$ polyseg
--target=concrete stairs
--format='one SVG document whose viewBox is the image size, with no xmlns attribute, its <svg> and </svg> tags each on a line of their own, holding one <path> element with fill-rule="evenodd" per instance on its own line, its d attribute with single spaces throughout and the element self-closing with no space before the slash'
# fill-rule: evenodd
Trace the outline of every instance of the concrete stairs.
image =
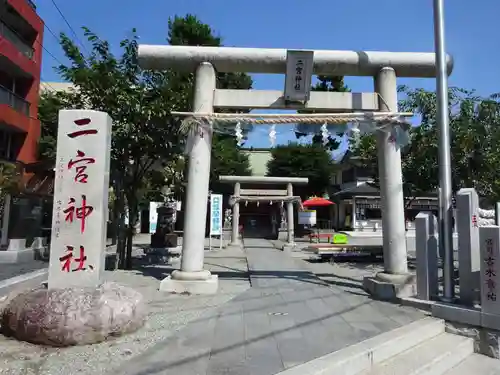
<svg viewBox="0 0 500 375">
<path fill-rule="evenodd" d="M 281 372 L 280 375 L 415 375 L 489 375 L 500 374 L 500 360 L 495 359 L 474 353 L 474 339 L 451 334 L 445 332 L 445 324 L 443 320 L 432 318 L 425 318 L 389 332 L 380 335 L 370 339 Z"/>
<path fill-rule="evenodd" d="M 472 354 L 459 364 L 445 373 L 443 375 L 472 375 L 476 374 L 481 375 L 500 375 L 500 360 L 488 357 L 478 354 Z"/>
</svg>

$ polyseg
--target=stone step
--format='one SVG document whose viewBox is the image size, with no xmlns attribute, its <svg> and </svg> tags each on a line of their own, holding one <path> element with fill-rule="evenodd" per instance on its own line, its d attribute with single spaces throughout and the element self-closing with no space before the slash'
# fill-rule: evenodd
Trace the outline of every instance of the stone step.
<svg viewBox="0 0 500 375">
<path fill-rule="evenodd" d="M 445 328 L 443 320 L 428 317 L 411 323 L 405 326 L 385 333 L 314 360 L 278 373 L 282 375 L 326 375 L 333 374 L 352 375 L 361 374 L 372 369 L 377 365 L 394 357 L 429 340 L 444 334 Z M 452 336 L 459 341 L 463 338 L 458 336 Z M 410 375 L 404 372 L 396 375 Z"/>
<path fill-rule="evenodd" d="M 359 375 L 430 375 L 441 375 L 455 366 L 472 354 L 474 350 L 473 343 L 473 339 L 447 333 L 443 333 L 403 352 L 379 364 L 375 365 L 372 369 L 360 373 Z"/>
<path fill-rule="evenodd" d="M 459 364 L 443 374 L 446 375 L 469 375 L 473 374 L 482 375 L 500 375 L 500 360 L 477 354 L 472 354 Z"/>
</svg>

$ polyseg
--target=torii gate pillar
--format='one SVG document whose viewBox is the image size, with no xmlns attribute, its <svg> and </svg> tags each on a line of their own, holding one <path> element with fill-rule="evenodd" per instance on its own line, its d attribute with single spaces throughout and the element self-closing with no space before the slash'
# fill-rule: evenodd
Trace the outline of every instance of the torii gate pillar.
<svg viewBox="0 0 500 375">
<path fill-rule="evenodd" d="M 363 285 L 366 290 L 382 299 L 391 299 L 395 297 L 408 297 L 416 294 L 416 283 L 415 276 L 408 273 L 404 201 L 402 176 L 401 155 L 399 148 L 389 132 L 377 132 L 376 137 L 378 156 L 378 168 L 382 208 L 384 272 L 380 272 L 374 277 L 365 277 Z M 380 70 L 374 79 L 375 90 L 379 95 L 379 105 L 381 111 L 392 111 L 397 112 L 398 108 L 397 91 L 397 78 L 394 68 L 386 67 Z"/>
<path fill-rule="evenodd" d="M 190 146 L 188 180 L 185 206 L 184 227 L 180 270 L 173 271 L 171 275 L 161 281 L 159 290 L 178 293 L 203 294 L 215 294 L 218 288 L 218 280 L 217 275 L 213 275 L 208 271 L 203 269 L 204 265 L 205 222 L 207 214 L 207 200 L 209 184 L 212 137 L 212 131 L 200 126 L 196 131 L 190 134 L 188 142 Z M 216 87 L 216 75 L 214 67 L 209 63 L 201 63 L 196 70 L 194 101 L 194 112 L 213 113 L 213 94 Z"/>
</svg>

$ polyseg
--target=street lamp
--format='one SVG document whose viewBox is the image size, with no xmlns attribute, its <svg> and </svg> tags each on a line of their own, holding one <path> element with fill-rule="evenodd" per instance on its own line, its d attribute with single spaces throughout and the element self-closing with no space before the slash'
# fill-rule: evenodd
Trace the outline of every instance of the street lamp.
<svg viewBox="0 0 500 375">
<path fill-rule="evenodd" d="M 452 190 L 451 167 L 450 136 L 448 108 L 448 92 L 447 69 L 445 45 L 444 16 L 444 0 L 433 0 L 434 4 L 434 31 L 435 41 L 437 101 L 437 119 L 439 134 L 439 193 L 439 245 L 444 256 L 443 262 L 444 296 L 444 300 L 450 301 L 454 299 L 454 265 L 453 232 Z"/>
</svg>

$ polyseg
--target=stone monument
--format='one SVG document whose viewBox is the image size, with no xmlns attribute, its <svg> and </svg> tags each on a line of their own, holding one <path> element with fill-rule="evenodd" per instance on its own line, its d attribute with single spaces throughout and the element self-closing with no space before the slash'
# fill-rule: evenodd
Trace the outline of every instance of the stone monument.
<svg viewBox="0 0 500 375">
<path fill-rule="evenodd" d="M 482 314 L 482 325 L 489 328 L 499 329 L 500 325 L 500 298 L 499 294 L 500 272 L 500 228 L 497 226 L 488 226 L 484 227 L 480 227 L 480 254 L 481 258 L 480 269 L 481 308 Z"/>
<path fill-rule="evenodd" d="M 106 223 L 108 203 L 111 137 L 111 119 L 106 113 L 91 111 L 72 111 L 60 111 L 57 150 L 56 178 L 54 193 L 54 201 L 48 286 L 51 289 L 73 287 L 97 287 L 101 284 L 105 261 L 106 233 Z"/>
<path fill-rule="evenodd" d="M 141 294 L 130 288 L 113 283 L 103 282 L 105 255 L 111 140 L 111 118 L 104 112 L 73 110 L 59 111 L 59 120 L 57 146 L 57 160 L 48 286 L 21 293 L 11 298 L 0 310 L 2 333 L 31 343 L 55 346 L 64 346 L 95 343 L 133 331 L 142 326 L 145 318 L 144 304 Z"/>
<path fill-rule="evenodd" d="M 151 247 L 156 249 L 161 248 L 173 248 L 177 247 L 177 236 L 174 232 L 174 220 L 175 208 L 170 205 L 165 205 L 157 208 L 157 225 L 155 233 L 151 236 Z"/>
</svg>

